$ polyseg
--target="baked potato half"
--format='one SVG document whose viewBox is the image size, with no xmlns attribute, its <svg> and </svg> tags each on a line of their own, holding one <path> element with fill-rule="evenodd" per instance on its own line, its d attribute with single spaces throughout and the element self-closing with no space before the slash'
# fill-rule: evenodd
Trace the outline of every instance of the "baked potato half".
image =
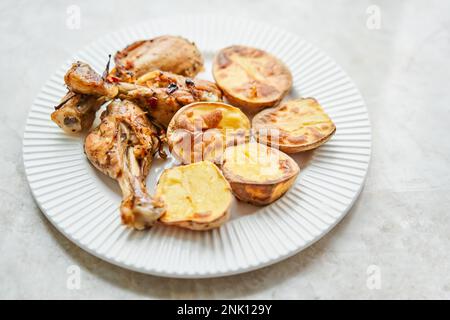
<svg viewBox="0 0 450 320">
<path fill-rule="evenodd" d="M 280 102 L 285 95 L 289 92 L 292 86 L 292 76 L 286 65 L 274 56 L 262 50 L 250 47 L 235 45 L 222 49 L 216 56 L 213 63 L 213 75 L 217 83 L 230 103 L 244 109 L 249 112 L 254 113 L 264 108 L 273 106 Z"/>
<path fill-rule="evenodd" d="M 222 172 L 230 184 L 234 195 L 240 200 L 257 205 L 266 205 L 272 203 L 283 195 L 293 184 L 300 171 L 299 167 L 294 160 L 284 153 L 276 149 L 255 142 L 251 142 L 235 146 L 231 146 L 225 150 L 222 168 Z"/>
<path fill-rule="evenodd" d="M 173 225 L 194 230 L 206 230 L 218 227 L 224 223 L 229 217 L 229 209 L 232 199 L 231 187 L 219 169 L 212 162 L 206 161 L 202 161 L 193 164 L 175 167 L 165 170 L 162 174 L 157 185 L 156 197 L 162 200 L 165 206 L 165 212 L 160 219 L 160 222 L 169 225 Z"/>
<path fill-rule="evenodd" d="M 124 80 L 128 78 L 137 78 L 148 72 L 158 69 L 189 77 L 193 77 L 203 70 L 203 59 L 201 54 L 195 44 L 182 37 L 166 35 L 147 40 L 137 41 L 129 45 L 122 50 L 117 52 L 114 58 L 116 76 Z"/>
<path fill-rule="evenodd" d="M 259 142 L 279 148 L 282 151 L 288 153 L 294 153 L 313 149 L 318 147 L 328 141 L 336 131 L 336 126 L 317 101 L 313 98 L 303 98 L 285 102 L 275 108 L 264 110 L 254 116 L 252 123 L 254 134 Z"/>
<path fill-rule="evenodd" d="M 249 140 L 250 134 L 250 121 L 247 117 L 240 109 L 224 103 L 216 102 L 196 102 L 188 105 L 180 109 L 174 116 L 170 122 L 167 131 L 167 138 L 170 151 L 175 158 L 182 163 L 186 164 L 203 160 L 208 160 L 217 163 L 221 163 L 223 151 L 227 146 L 243 143 Z"/>
</svg>

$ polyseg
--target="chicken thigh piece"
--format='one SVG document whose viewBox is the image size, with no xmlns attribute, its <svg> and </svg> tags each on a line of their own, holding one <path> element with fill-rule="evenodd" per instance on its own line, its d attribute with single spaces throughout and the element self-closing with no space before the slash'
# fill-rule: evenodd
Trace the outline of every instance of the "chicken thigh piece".
<svg viewBox="0 0 450 320">
<path fill-rule="evenodd" d="M 203 101 L 208 102 L 218 102 L 222 101 L 222 93 L 218 87 L 213 83 L 209 81 L 198 79 L 193 79 L 167 72 L 156 70 L 144 75 L 135 81 L 135 83 L 119 83 L 119 97 L 134 101 L 147 110 L 149 115 L 160 124 L 164 127 L 167 127 L 174 114 L 182 107 L 191 103 Z"/>
<path fill-rule="evenodd" d="M 188 77 L 193 77 L 203 70 L 203 58 L 199 50 L 195 44 L 184 38 L 177 36 L 164 35 L 152 39 L 137 41 L 129 45 L 122 50 L 117 52 L 114 58 L 115 66 L 114 74 L 123 81 L 131 81 L 153 70 L 159 70 L 166 71 Z"/>
<path fill-rule="evenodd" d="M 148 195 L 145 182 L 153 157 L 159 146 L 159 141 L 156 129 L 149 121 L 143 111 L 136 105 L 129 101 L 114 100 L 101 117 L 101 124 L 88 134 L 85 141 L 85 152 L 88 158 L 95 167 L 105 174 L 118 181 L 123 197 L 120 208 L 122 223 L 139 230 L 152 226 L 165 211 L 162 202 Z"/>
</svg>

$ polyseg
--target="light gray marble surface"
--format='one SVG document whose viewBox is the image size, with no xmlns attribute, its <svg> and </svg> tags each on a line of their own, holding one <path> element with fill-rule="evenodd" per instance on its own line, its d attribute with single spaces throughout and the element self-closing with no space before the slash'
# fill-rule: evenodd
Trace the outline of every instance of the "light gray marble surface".
<svg viewBox="0 0 450 320">
<path fill-rule="evenodd" d="M 446 137 L 450 132 L 450 3 L 445 1 L 236 1 L 170 1 L 80 1 L 75 3 L 81 8 L 81 29 L 72 31 L 66 27 L 66 8 L 76 1 L 2 1 L 0 5 L 0 54 L 2 106 L 0 116 L 0 298 L 88 298 L 224 298 L 299 299 L 352 298 L 450 298 L 450 149 Z M 197 13 L 241 15 L 288 29 L 321 48 L 337 60 L 355 81 L 366 100 L 373 128 L 373 156 L 365 189 L 348 215 L 335 229 L 313 246 L 282 262 L 250 273 L 224 278 L 197 280 L 165 279 L 131 272 L 104 262 L 79 249 L 52 227 L 34 203 L 25 178 L 21 152 L 22 136 L 27 113 L 34 98 L 45 81 L 74 51 L 110 31 L 147 19 L 170 14 Z M 81 288 L 77 290 L 66 289 L 67 269 L 71 264 L 81 267 Z M 381 29 L 368 30 L 366 9 L 374 3 L 381 9 Z M 372 291 L 366 284 L 369 265 L 377 265 L 381 273 L 381 289 Z"/>
</svg>

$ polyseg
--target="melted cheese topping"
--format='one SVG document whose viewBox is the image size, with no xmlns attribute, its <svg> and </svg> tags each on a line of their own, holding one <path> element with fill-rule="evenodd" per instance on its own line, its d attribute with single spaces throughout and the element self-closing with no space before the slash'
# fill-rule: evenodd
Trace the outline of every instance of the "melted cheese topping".
<svg viewBox="0 0 450 320">
<path fill-rule="evenodd" d="M 164 171 L 158 183 L 156 195 L 161 198 L 166 206 L 167 210 L 161 219 L 164 222 L 191 221 L 201 222 L 205 223 L 213 221 L 225 214 L 231 201 L 232 197 L 229 185 L 219 170 L 213 163 L 207 161 L 203 161 L 188 165 L 176 167 Z"/>
<path fill-rule="evenodd" d="M 277 150 L 258 143 L 247 143 L 227 148 L 224 155 L 224 163 L 223 167 L 224 171 L 233 175 L 240 179 L 250 182 L 265 182 L 278 180 L 293 175 L 295 170 L 292 170 L 294 166 L 293 161 L 285 154 Z"/>
</svg>

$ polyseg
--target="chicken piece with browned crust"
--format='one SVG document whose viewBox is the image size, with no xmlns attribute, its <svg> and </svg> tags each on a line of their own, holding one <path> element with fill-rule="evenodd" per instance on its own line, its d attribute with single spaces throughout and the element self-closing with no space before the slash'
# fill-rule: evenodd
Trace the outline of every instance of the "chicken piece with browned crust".
<svg viewBox="0 0 450 320">
<path fill-rule="evenodd" d="M 126 225 L 140 230 L 153 225 L 163 213 L 163 204 L 159 201 L 148 195 L 145 183 L 153 157 L 159 146 L 159 141 L 156 128 L 150 123 L 145 114 L 138 106 L 129 101 L 121 101 L 117 100 L 109 104 L 106 111 L 101 115 L 101 124 L 86 136 L 84 149 L 88 158 L 95 167 L 105 174 L 118 181 L 122 192 L 123 198 L 120 208 L 122 222 Z"/>
<path fill-rule="evenodd" d="M 148 73 L 136 80 L 135 84 L 119 83 L 120 92 L 119 97 L 135 101 L 142 107 L 147 109 L 150 116 L 164 127 L 167 127 L 174 114 L 182 107 L 194 102 L 218 102 L 222 101 L 222 94 L 219 88 L 213 83 L 209 81 L 198 79 L 192 79 L 166 72 L 157 70 Z"/>
<path fill-rule="evenodd" d="M 66 73 L 64 79 L 65 83 L 68 87 L 70 91 L 81 94 L 97 96 L 103 96 L 109 98 L 113 98 L 117 96 L 118 91 L 117 87 L 113 84 L 106 81 L 106 75 L 103 77 L 94 70 L 87 64 L 83 62 L 78 61 L 73 63 L 70 69 Z"/>
<path fill-rule="evenodd" d="M 116 66 L 113 74 L 123 81 L 133 82 L 132 79 L 136 79 L 149 72 L 155 70 L 159 70 L 166 71 L 188 77 L 193 77 L 203 70 L 203 59 L 201 54 L 195 44 L 182 37 L 166 35 L 147 40 L 137 41 L 129 45 L 122 50 L 117 52 L 114 58 L 115 66 Z"/>
<path fill-rule="evenodd" d="M 92 125 L 95 118 L 95 114 L 104 102 L 113 98 L 118 94 L 118 87 L 108 82 L 87 64 L 79 61 L 72 64 L 71 68 L 66 73 L 64 79 L 66 85 L 69 91 L 58 106 L 55 107 L 55 111 L 51 115 L 51 119 L 66 132 L 71 133 L 77 133 L 89 129 Z"/>
</svg>

